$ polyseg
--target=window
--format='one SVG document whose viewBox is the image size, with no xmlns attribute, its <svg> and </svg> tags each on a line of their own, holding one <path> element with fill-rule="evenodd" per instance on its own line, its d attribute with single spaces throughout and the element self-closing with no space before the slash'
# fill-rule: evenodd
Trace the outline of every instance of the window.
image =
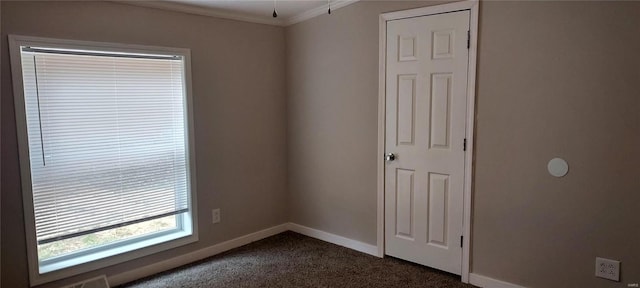
<svg viewBox="0 0 640 288">
<path fill-rule="evenodd" d="M 193 201 L 194 195 L 192 139 L 190 135 L 190 103 L 188 82 L 189 51 L 183 49 L 128 46 L 12 36 L 11 43 L 17 113 L 20 138 L 20 156 L 32 286 L 46 282 L 195 241 Z"/>
</svg>

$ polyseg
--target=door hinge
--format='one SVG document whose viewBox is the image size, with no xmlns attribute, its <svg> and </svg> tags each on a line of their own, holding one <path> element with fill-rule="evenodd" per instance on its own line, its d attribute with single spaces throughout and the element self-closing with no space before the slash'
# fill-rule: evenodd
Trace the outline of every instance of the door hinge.
<svg viewBox="0 0 640 288">
<path fill-rule="evenodd" d="M 460 246 L 462 249 L 463 245 L 463 236 L 460 236 Z"/>
<path fill-rule="evenodd" d="M 468 30 L 467 46 L 468 49 L 470 49 L 470 30 Z"/>
<path fill-rule="evenodd" d="M 463 151 L 466 151 L 467 144 L 467 140 L 468 139 L 464 138 L 463 143 Z"/>
</svg>

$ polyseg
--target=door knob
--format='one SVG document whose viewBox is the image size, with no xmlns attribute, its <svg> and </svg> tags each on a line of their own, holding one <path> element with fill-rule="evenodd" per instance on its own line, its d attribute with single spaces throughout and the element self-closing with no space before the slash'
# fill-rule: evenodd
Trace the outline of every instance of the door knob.
<svg viewBox="0 0 640 288">
<path fill-rule="evenodd" d="M 396 155 L 393 153 L 386 153 L 384 157 L 386 161 L 394 161 L 396 159 Z"/>
</svg>

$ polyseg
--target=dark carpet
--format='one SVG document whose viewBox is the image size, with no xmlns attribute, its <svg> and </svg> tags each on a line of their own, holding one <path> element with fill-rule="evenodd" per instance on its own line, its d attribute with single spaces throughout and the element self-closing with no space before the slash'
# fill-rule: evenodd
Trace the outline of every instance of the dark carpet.
<svg viewBox="0 0 640 288">
<path fill-rule="evenodd" d="M 379 258 L 292 232 L 285 232 L 280 234 L 243 246 L 198 262 L 127 284 L 119 287 L 140 288 L 182 288 L 245 287 L 418 287 L 422 288 L 435 287 L 441 288 L 458 287 L 475 287 L 459 282 L 461 277 L 389 257 Z"/>
</svg>

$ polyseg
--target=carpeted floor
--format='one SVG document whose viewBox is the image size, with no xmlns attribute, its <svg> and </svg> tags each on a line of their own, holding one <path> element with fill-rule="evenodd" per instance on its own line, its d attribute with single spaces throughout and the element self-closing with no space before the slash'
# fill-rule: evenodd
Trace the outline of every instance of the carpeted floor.
<svg viewBox="0 0 640 288">
<path fill-rule="evenodd" d="M 389 257 L 382 259 L 292 232 L 285 232 L 280 234 L 243 246 L 201 261 L 124 285 L 119 287 L 138 288 L 184 288 L 245 287 L 419 287 L 424 288 L 475 287 L 460 282 L 460 277 Z"/>
</svg>

